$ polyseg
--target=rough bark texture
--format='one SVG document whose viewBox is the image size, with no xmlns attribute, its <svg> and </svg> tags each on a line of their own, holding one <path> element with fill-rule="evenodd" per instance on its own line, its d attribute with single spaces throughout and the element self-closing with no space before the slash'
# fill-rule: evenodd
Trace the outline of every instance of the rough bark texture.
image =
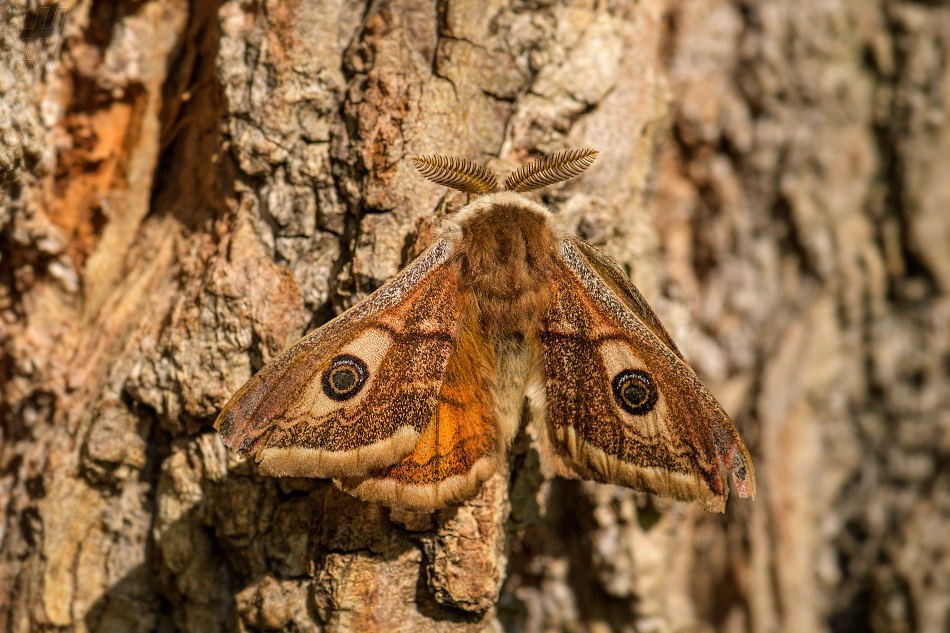
<svg viewBox="0 0 950 633">
<path fill-rule="evenodd" d="M 35 1 L 1 3 L 3 50 L 0 79 L 0 631 L 511 631 L 938 632 L 950 630 L 950 112 L 950 8 L 939 3 L 892 0 L 583 0 L 293 1 L 77 0 L 58 5 L 65 13 L 53 64 L 28 67 L 19 47 L 41 9 Z M 352 499 L 325 481 L 270 479 L 225 449 L 209 426 L 228 396 L 276 352 L 372 291 L 426 246 L 439 220 L 465 200 L 417 177 L 406 157 L 419 153 L 453 154 L 486 163 L 502 174 L 541 152 L 591 146 L 603 152 L 586 176 L 542 193 L 581 235 L 624 263 L 708 385 L 735 419 L 755 457 L 760 496 L 753 502 L 732 499 L 724 517 L 613 487 L 540 479 L 535 451 L 520 438 L 509 465 L 472 502 L 428 516 L 394 512 Z"/>
</svg>

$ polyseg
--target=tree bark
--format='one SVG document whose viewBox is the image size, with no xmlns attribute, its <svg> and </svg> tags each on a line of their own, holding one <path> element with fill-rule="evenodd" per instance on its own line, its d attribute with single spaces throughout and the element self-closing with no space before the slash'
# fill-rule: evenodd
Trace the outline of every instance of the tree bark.
<svg viewBox="0 0 950 633">
<path fill-rule="evenodd" d="M 609 2 L 354 0 L 293 1 L 75 0 L 49 8 L 34 1 L 2 3 L 0 86 L 0 631 L 504 631 L 941 632 L 950 628 L 950 290 L 950 8 L 937 3 L 885 0 L 613 0 Z M 324 480 L 268 478 L 224 447 L 211 426 L 220 407 L 257 369 L 306 332 L 358 302 L 423 250 L 440 220 L 467 201 L 417 176 L 407 157 L 434 153 L 468 157 L 502 175 L 541 153 L 584 146 L 602 151 L 585 176 L 541 192 L 570 228 L 624 264 L 753 451 L 759 487 L 756 501 L 731 499 L 723 516 L 621 488 L 541 478 L 535 449 L 519 435 L 507 466 L 470 502 L 429 515 L 392 511 L 351 498 Z M 28 65 L 23 41 L 45 36 L 55 45 L 51 64 Z"/>
</svg>

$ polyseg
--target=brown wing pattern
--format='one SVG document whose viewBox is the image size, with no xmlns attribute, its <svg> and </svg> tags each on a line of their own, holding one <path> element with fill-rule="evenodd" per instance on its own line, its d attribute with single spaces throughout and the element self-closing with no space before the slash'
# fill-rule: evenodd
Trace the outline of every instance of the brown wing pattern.
<svg viewBox="0 0 950 633">
<path fill-rule="evenodd" d="M 436 242 L 408 268 L 361 303 L 297 343 L 254 376 L 227 404 L 215 423 L 229 447 L 256 455 L 263 474 L 320 477 L 340 477 L 365 474 L 392 464 L 410 453 L 434 416 L 462 305 L 457 269 L 450 259 L 451 247 L 444 241 Z M 341 367 L 340 382 L 329 383 L 336 368 Z"/>
<path fill-rule="evenodd" d="M 613 295 L 619 301 L 668 348 L 686 362 L 669 334 L 638 289 L 631 283 L 627 275 L 615 262 L 593 246 L 573 236 L 569 236 L 566 240 L 591 271 L 604 283 Z"/>
<path fill-rule="evenodd" d="M 338 482 L 342 489 L 363 499 L 414 511 L 430 511 L 470 497 L 481 483 L 496 470 L 506 438 L 502 438 L 493 413 L 494 351 L 478 322 L 475 310 L 467 309 L 455 341 L 438 397 L 437 410 L 431 418 L 414 450 L 394 465 L 372 472 L 369 476 L 346 478 Z"/>
<path fill-rule="evenodd" d="M 620 484 L 685 501 L 700 500 L 706 509 L 722 511 L 728 491 L 725 476 L 731 469 L 741 496 L 754 496 L 755 487 L 750 456 L 728 417 L 678 353 L 668 335 L 631 283 L 622 281 L 618 268 L 604 255 L 578 240 L 566 239 L 551 278 L 551 303 L 540 330 L 546 385 L 547 428 L 552 446 L 546 453 L 562 475 Z"/>
</svg>

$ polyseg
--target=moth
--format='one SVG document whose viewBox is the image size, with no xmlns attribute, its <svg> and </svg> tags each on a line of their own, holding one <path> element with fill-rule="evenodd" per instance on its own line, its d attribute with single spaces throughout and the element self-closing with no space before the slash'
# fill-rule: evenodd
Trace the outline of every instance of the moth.
<svg viewBox="0 0 950 633">
<path fill-rule="evenodd" d="M 402 272 L 358 304 L 301 340 L 258 372 L 228 402 L 214 424 L 228 447 L 255 457 L 264 475 L 332 478 L 341 489 L 360 498 L 392 507 L 426 513 L 470 498 L 501 465 L 528 403 L 531 435 L 536 438 L 545 474 L 617 484 L 683 501 L 698 500 L 707 511 L 724 511 L 730 471 L 741 497 L 755 497 L 755 481 L 751 457 L 726 413 L 697 377 L 649 305 L 619 266 L 602 252 L 565 230 L 553 212 L 521 194 L 576 176 L 593 163 L 596 150 L 572 150 L 542 157 L 511 174 L 501 192 L 489 170 L 463 159 L 431 155 L 413 159 L 426 179 L 478 196 L 442 224 L 432 244 Z"/>
</svg>

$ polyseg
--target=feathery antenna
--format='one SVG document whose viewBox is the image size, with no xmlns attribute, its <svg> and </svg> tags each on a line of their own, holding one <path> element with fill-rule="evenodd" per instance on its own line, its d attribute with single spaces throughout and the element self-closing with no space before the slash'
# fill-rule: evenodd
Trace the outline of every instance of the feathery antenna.
<svg viewBox="0 0 950 633">
<path fill-rule="evenodd" d="M 542 157 L 522 167 L 508 177 L 505 183 L 506 190 L 524 193 L 578 176 L 593 163 L 598 151 L 589 149 L 563 151 Z"/>
<path fill-rule="evenodd" d="M 594 161 L 599 151 L 588 149 L 562 151 L 542 157 L 522 167 L 508 177 L 505 183 L 505 190 L 524 193 L 577 176 L 589 167 Z M 465 159 L 436 155 L 411 158 L 424 177 L 435 183 L 471 194 L 478 195 L 489 194 L 498 191 L 495 176 L 484 167 Z"/>
<path fill-rule="evenodd" d="M 496 192 L 498 188 L 494 175 L 482 166 L 461 158 L 432 155 L 412 158 L 422 175 L 429 180 L 438 184 L 472 194 L 479 195 Z"/>
</svg>

